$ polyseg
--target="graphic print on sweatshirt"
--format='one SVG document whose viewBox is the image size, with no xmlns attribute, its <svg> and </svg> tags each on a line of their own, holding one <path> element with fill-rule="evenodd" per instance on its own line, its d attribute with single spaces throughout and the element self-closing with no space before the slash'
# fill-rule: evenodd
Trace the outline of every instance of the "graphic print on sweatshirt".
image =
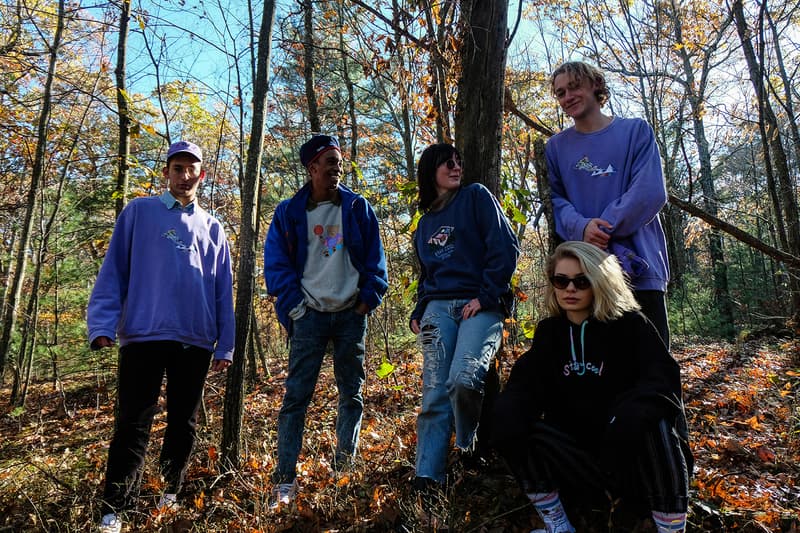
<svg viewBox="0 0 800 533">
<path fill-rule="evenodd" d="M 455 228 L 452 226 L 442 226 L 430 236 L 426 243 L 429 250 L 438 260 L 445 260 L 452 256 L 455 249 Z"/>
<path fill-rule="evenodd" d="M 598 363 L 590 361 L 586 363 L 585 346 L 585 331 L 588 321 L 584 321 L 580 326 L 579 339 L 576 343 L 574 328 L 571 324 L 569 328 L 570 342 L 570 358 L 564 366 L 563 371 L 563 376 L 571 376 L 582 377 L 588 373 L 589 376 L 602 376 L 604 365 L 604 360 Z M 578 358 L 576 344 L 579 344 L 580 352 L 580 361 Z"/>
<path fill-rule="evenodd" d="M 338 225 L 331 225 L 325 226 L 318 224 L 314 226 L 313 231 L 319 240 L 322 246 L 322 255 L 325 257 L 330 257 L 336 252 L 341 250 L 343 246 L 343 236 Z"/>
<path fill-rule="evenodd" d="M 162 237 L 164 237 L 171 241 L 175 244 L 176 249 L 189 253 L 194 253 L 194 249 L 182 241 L 178 235 L 175 229 L 171 229 L 162 234 Z"/>
<path fill-rule="evenodd" d="M 590 173 L 590 176 L 594 177 L 596 176 L 605 177 L 616 172 L 612 164 L 609 163 L 605 169 L 604 169 L 593 163 L 589 160 L 588 156 L 585 156 L 575 164 L 575 168 L 578 170 L 582 170 Z"/>
</svg>

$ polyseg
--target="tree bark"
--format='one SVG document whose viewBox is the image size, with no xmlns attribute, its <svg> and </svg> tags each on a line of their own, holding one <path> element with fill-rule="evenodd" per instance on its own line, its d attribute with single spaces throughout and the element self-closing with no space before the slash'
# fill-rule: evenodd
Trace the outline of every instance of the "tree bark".
<svg viewBox="0 0 800 533">
<path fill-rule="evenodd" d="M 699 179 L 706 211 L 716 217 L 717 213 L 717 196 L 713 176 L 711 158 L 703 120 L 705 91 L 709 73 L 709 58 L 710 50 L 704 50 L 701 63 L 701 73 L 699 81 L 694 75 L 695 62 L 685 47 L 678 47 L 676 52 L 682 63 L 684 77 L 684 87 L 691 111 L 692 123 L 699 164 Z M 711 260 L 715 302 L 721 321 L 722 336 L 730 338 L 735 334 L 732 302 L 729 291 L 727 267 L 722 237 L 715 229 L 708 234 L 709 253 Z M 676 43 L 683 43 L 682 18 L 678 8 L 673 0 L 672 9 L 674 16 L 674 38 Z"/>
<path fill-rule="evenodd" d="M 793 255 L 800 255 L 800 219 L 795 193 L 795 188 L 790 174 L 788 158 L 783 146 L 782 136 L 778 121 L 770 103 L 764 83 L 765 74 L 763 64 L 758 61 L 751 40 L 751 33 L 747 25 L 741 0 L 736 0 L 731 7 L 744 54 L 748 65 L 749 75 L 757 97 L 760 122 L 762 126 L 762 142 L 765 164 L 771 164 L 767 174 L 774 172 L 778 188 L 777 195 L 779 202 L 775 215 L 777 219 L 783 218 L 786 232 L 786 250 Z M 800 321 L 800 270 L 795 268 L 790 270 L 791 311 L 794 318 Z"/>
<path fill-rule="evenodd" d="M 249 345 L 255 277 L 255 263 L 257 239 L 258 188 L 263 148 L 271 48 L 271 39 L 275 16 L 275 0 L 265 0 L 259 36 L 256 75 L 253 92 L 253 118 L 247 157 L 246 171 L 241 184 L 242 215 L 239 242 L 239 263 L 237 271 L 236 312 L 236 345 L 233 362 L 228 370 L 224 407 L 221 453 L 223 469 L 236 469 L 240 463 L 241 443 L 241 429 L 243 416 L 244 370 Z"/>
<path fill-rule="evenodd" d="M 347 109 L 349 117 L 350 137 L 350 168 L 346 172 L 350 174 L 351 178 L 350 186 L 355 189 L 360 172 L 358 170 L 358 151 L 359 129 L 357 114 L 354 84 L 350 76 L 349 67 L 348 54 L 345 46 L 344 35 L 344 18 L 343 7 L 340 3 L 339 8 L 339 48 L 342 64 L 342 77 L 347 93 Z"/>
<path fill-rule="evenodd" d="M 302 0 L 301 4 L 302 6 L 304 18 L 304 36 L 303 40 L 304 48 L 304 70 L 305 90 L 308 109 L 308 117 L 311 130 L 314 133 L 321 133 L 321 126 L 315 92 L 315 73 L 313 29 L 313 11 L 312 0 Z"/>
<path fill-rule="evenodd" d="M 130 128 L 131 124 L 126 82 L 126 67 L 127 45 L 131 7 L 131 0 L 122 0 L 120 12 L 120 23 L 117 50 L 117 63 L 115 71 L 117 102 L 119 119 L 117 164 L 117 183 L 115 193 L 115 205 L 116 215 L 119 216 L 127 201 L 129 173 L 130 138 Z"/>
<path fill-rule="evenodd" d="M 508 0 L 462 0 L 460 24 L 461 30 L 461 71 L 458 87 L 455 117 L 456 145 L 462 155 L 464 166 L 464 183 L 482 182 L 497 196 L 500 192 L 500 170 L 504 97 L 504 81 L 507 49 L 506 45 Z"/>
<path fill-rule="evenodd" d="M 21 297 L 21 293 L 26 271 L 27 260 L 34 220 L 34 215 L 37 199 L 43 178 L 49 131 L 49 126 L 52 107 L 52 90 L 55 77 L 58 57 L 65 21 L 65 0 L 59 0 L 57 22 L 52 44 L 49 49 L 49 65 L 45 83 L 43 88 L 42 105 L 38 119 L 37 140 L 31 177 L 31 182 L 27 197 L 26 211 L 19 244 L 11 289 L 7 302 L 7 310 L 4 317 L 2 335 L 0 339 L 0 378 L 3 374 L 9 354 L 12 333 L 16 325 L 17 307 Z"/>
<path fill-rule="evenodd" d="M 726 222 L 698 207 L 671 194 L 669 196 L 669 202 L 683 210 L 691 215 L 701 219 L 712 227 L 720 230 L 730 235 L 740 241 L 758 250 L 777 261 L 782 262 L 789 266 L 796 268 L 800 268 L 800 257 L 787 253 L 768 244 L 731 224 Z"/>
</svg>

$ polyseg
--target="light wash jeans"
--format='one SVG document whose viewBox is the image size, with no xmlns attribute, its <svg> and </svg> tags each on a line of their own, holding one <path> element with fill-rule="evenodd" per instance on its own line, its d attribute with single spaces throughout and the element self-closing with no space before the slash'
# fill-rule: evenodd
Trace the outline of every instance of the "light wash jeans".
<svg viewBox="0 0 800 533">
<path fill-rule="evenodd" d="M 456 435 L 456 446 L 465 451 L 473 449 L 482 407 L 485 378 L 491 361 L 499 348 L 502 339 L 503 319 L 501 312 L 481 312 L 466 320 L 462 320 L 462 310 L 468 299 L 436 300 L 429 302 L 420 323 L 420 333 L 418 337 L 424 357 L 422 406 L 417 419 L 417 443 L 416 476 L 435 480 L 440 483 L 444 482 L 450 439 L 454 426 Z"/>
<path fill-rule="evenodd" d="M 285 383 L 285 393 L 278 419 L 278 464 L 273 476 L 273 483 L 290 483 L 296 478 L 296 464 L 302 444 L 306 412 L 314 392 L 325 352 L 329 341 L 333 342 L 334 373 L 339 395 L 336 428 L 337 445 L 333 465 L 342 466 L 354 458 L 358 442 L 363 410 L 362 386 L 365 380 L 364 360 L 367 317 L 355 312 L 353 307 L 339 312 L 321 312 L 308 308 L 303 316 L 293 323 L 288 373 Z"/>
</svg>

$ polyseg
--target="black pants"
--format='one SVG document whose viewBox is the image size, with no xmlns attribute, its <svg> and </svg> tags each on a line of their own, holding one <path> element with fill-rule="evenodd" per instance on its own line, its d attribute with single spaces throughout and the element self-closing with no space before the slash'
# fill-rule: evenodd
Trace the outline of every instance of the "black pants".
<svg viewBox="0 0 800 533">
<path fill-rule="evenodd" d="M 641 290 L 639 291 L 634 291 L 635 298 L 641 307 L 641 312 L 653 323 L 667 348 L 670 349 L 670 335 L 665 293 L 657 290 Z"/>
<path fill-rule="evenodd" d="M 120 359 L 118 393 L 118 410 L 113 437 L 109 450 L 103 501 L 103 514 L 122 511 L 131 507 L 139 487 L 153 418 L 159 409 L 158 401 L 164 373 L 167 377 L 167 423 L 160 456 L 160 466 L 167 483 L 166 492 L 175 493 L 179 491 L 195 441 L 197 416 L 202 398 L 204 382 L 209 368 L 211 353 L 207 350 L 171 341 L 153 341 L 126 345 L 120 349 Z"/>
<path fill-rule="evenodd" d="M 688 494 L 689 476 L 687 463 L 678 434 L 670 424 L 663 420 L 639 438 L 624 442 L 600 436 L 590 447 L 578 443 L 569 435 L 542 422 L 535 423 L 527 440 L 522 446 L 501 437 L 502 430 L 495 429 L 495 444 L 525 493 L 547 493 L 557 490 L 566 492 L 578 499 L 593 500 L 607 492 L 614 496 L 624 496 L 635 508 L 668 512 L 686 512 L 688 507 Z"/>
</svg>

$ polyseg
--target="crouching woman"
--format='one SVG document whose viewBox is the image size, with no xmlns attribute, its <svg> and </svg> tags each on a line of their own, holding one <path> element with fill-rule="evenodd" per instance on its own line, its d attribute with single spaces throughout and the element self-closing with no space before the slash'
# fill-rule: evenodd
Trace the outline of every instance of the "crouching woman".
<svg viewBox="0 0 800 533">
<path fill-rule="evenodd" d="M 685 531 L 689 477 L 692 464 L 683 409 L 679 368 L 651 323 L 642 315 L 616 258 L 585 242 L 566 242 L 559 245 L 547 265 L 548 286 L 545 303 L 551 316 L 538 324 L 530 350 L 517 361 L 495 407 L 494 443 L 541 517 L 548 533 L 575 532 L 560 499 L 563 492 L 582 500 L 603 492 L 621 497 L 650 513 L 660 533 Z"/>
</svg>

